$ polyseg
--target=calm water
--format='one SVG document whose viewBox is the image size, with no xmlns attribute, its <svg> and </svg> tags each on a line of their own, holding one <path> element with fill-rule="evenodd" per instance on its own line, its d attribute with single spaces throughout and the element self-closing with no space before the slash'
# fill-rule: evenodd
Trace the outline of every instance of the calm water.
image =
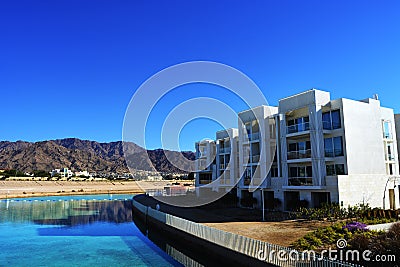
<svg viewBox="0 0 400 267">
<path fill-rule="evenodd" d="M 182 266 L 144 236 L 135 225 L 132 220 L 131 195 L 97 195 L 95 196 L 75 196 L 34 198 L 7 200 L 0 200 L 0 266 Z"/>
</svg>

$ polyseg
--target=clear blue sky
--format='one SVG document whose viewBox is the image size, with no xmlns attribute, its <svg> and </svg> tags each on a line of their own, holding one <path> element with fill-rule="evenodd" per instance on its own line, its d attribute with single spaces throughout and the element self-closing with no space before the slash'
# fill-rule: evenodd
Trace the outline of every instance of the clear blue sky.
<svg viewBox="0 0 400 267">
<path fill-rule="evenodd" d="M 153 74 L 171 65 L 194 60 L 208 60 L 224 63 L 240 70 L 252 78 L 263 91 L 270 104 L 277 104 L 278 99 L 312 88 L 317 88 L 330 91 L 333 98 L 345 97 L 355 99 L 367 98 L 378 92 L 382 103 L 400 113 L 400 1 L 153 1 L 61 1 L 1 1 L 0 8 L 0 78 L 1 105 L 0 140 L 20 140 L 35 141 L 71 137 L 107 142 L 121 140 L 122 124 L 126 108 L 136 89 Z M 167 98 L 158 108 L 161 114 L 188 97 L 197 96 L 210 96 L 228 101 L 237 111 L 243 106 L 231 96 L 226 96 L 211 86 L 203 85 L 184 86 L 174 97 Z M 193 149 L 193 141 L 213 136 L 220 125 L 203 120 L 196 120 L 185 127 L 180 138 L 181 150 Z M 151 149 L 160 146 L 159 139 L 154 136 L 147 143 Z M 162 119 L 154 118 L 154 131 L 160 128 Z"/>
</svg>

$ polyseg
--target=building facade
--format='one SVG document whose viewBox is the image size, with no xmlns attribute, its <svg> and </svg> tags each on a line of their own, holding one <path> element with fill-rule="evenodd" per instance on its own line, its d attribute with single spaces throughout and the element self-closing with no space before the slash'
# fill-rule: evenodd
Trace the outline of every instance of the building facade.
<svg viewBox="0 0 400 267">
<path fill-rule="evenodd" d="M 238 158 L 237 172 L 228 172 L 229 180 L 236 183 L 235 189 L 242 205 L 268 209 L 289 210 L 297 209 L 300 205 L 310 207 L 319 207 L 324 203 L 338 203 L 344 207 L 352 206 L 362 203 L 375 207 L 395 208 L 400 207 L 399 160 L 397 136 L 400 131 L 400 117 L 394 115 L 393 109 L 382 107 L 377 97 L 358 101 L 343 98 L 331 100 L 329 92 L 313 89 L 280 100 L 278 107 L 262 106 L 238 113 L 237 150 L 231 150 L 230 160 Z M 226 176 L 225 169 L 226 158 L 219 154 L 221 139 L 217 132 L 216 143 L 216 156 L 207 160 L 213 162 L 206 171 L 213 190 L 222 190 Z M 206 170 L 197 169 L 196 185 L 207 185 L 204 179 L 200 180 L 200 174 Z M 196 157 L 202 159 L 201 149 L 205 144 L 196 143 Z"/>
</svg>

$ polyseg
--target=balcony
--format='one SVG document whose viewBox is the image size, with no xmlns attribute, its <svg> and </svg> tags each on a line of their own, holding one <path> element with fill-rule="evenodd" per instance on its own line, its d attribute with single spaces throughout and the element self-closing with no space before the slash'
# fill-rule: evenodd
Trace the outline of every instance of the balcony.
<svg viewBox="0 0 400 267">
<path fill-rule="evenodd" d="M 287 158 L 288 160 L 303 159 L 311 158 L 311 149 L 306 149 L 308 150 L 291 151 L 288 151 Z"/>
<path fill-rule="evenodd" d="M 312 186 L 313 184 L 312 177 L 291 177 L 289 178 L 288 179 L 288 185 L 291 186 Z"/>
<path fill-rule="evenodd" d="M 292 134 L 307 131 L 311 130 L 310 129 L 309 122 L 305 122 L 303 123 L 287 126 L 287 134 Z"/>
</svg>

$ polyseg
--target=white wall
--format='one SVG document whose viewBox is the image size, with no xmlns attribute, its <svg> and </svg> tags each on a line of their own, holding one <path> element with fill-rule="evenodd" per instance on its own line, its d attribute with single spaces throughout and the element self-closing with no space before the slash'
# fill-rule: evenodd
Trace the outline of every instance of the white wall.
<svg viewBox="0 0 400 267">
<path fill-rule="evenodd" d="M 383 207 L 383 199 L 385 188 L 385 186 L 389 176 L 385 175 L 369 175 L 365 174 L 363 175 L 348 175 L 338 176 L 339 203 L 343 202 L 343 207 L 353 206 L 357 204 L 364 203 L 368 203 L 372 207 Z M 385 208 L 388 209 L 389 207 L 389 196 L 388 189 L 395 189 L 395 198 L 396 208 L 400 208 L 399 201 L 399 194 L 398 185 L 394 188 L 394 182 L 389 182 L 386 189 Z"/>
<path fill-rule="evenodd" d="M 342 107 L 344 127 L 345 141 L 347 161 L 347 169 L 349 175 L 356 174 L 386 174 L 385 152 L 383 138 L 382 121 L 380 103 L 378 100 L 372 100 L 368 103 L 346 99 L 342 99 Z"/>
</svg>

